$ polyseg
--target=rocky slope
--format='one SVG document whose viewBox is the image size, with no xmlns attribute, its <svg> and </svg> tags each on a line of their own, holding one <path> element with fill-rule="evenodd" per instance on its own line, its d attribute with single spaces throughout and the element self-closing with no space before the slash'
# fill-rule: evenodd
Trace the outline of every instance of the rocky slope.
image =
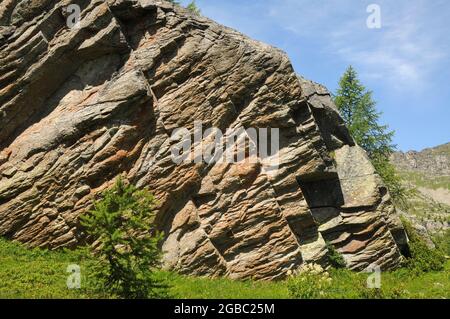
<svg viewBox="0 0 450 319">
<path fill-rule="evenodd" d="M 326 241 L 330 242 L 342 253 L 350 268 L 360 270 L 375 262 L 383 268 L 395 267 L 401 260 L 400 250 L 406 243 L 405 235 L 389 196 L 363 150 L 353 143 L 325 88 L 297 76 L 284 53 L 165 1 L 147 0 L 90 0 L 64 1 L 42 0 L 5 0 L 0 5 L 0 235 L 36 246 L 71 247 L 83 242 L 84 236 L 77 219 L 104 189 L 110 187 L 117 176 L 121 174 L 140 187 L 148 187 L 158 199 L 158 225 L 165 233 L 165 267 L 188 274 L 213 276 L 226 275 L 235 278 L 278 279 L 305 262 L 328 263 Z M 270 171 L 271 158 L 258 157 L 253 163 L 175 163 L 171 157 L 171 147 L 178 142 L 170 137 L 175 129 L 185 127 L 194 135 L 194 119 L 203 121 L 204 127 L 231 128 L 280 128 L 279 169 Z M 71 29 L 66 26 L 66 6 L 71 3 L 77 3 L 82 9 L 80 27 Z M 212 144 L 209 136 L 203 139 L 203 146 Z"/>
<path fill-rule="evenodd" d="M 432 148 L 426 149 L 420 152 L 414 151 L 410 151 L 405 153 L 399 152 L 393 154 L 391 161 L 398 169 L 402 178 L 405 182 L 408 188 L 415 190 L 409 197 L 409 206 L 405 210 L 404 216 L 410 219 L 423 234 L 434 235 L 450 228 L 450 143 L 449 143 Z"/>
<path fill-rule="evenodd" d="M 425 174 L 430 177 L 450 177 L 450 143 L 423 150 L 419 152 L 415 151 L 410 151 L 405 153 L 399 152 L 394 153 L 392 157 L 392 161 L 397 167 L 401 171 L 415 172 L 418 173 Z"/>
</svg>

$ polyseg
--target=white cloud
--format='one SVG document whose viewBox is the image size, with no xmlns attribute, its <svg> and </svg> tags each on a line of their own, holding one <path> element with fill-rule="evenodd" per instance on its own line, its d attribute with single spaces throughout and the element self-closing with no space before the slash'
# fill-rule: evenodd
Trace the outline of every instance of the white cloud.
<svg viewBox="0 0 450 319">
<path fill-rule="evenodd" d="M 385 22 L 382 29 L 377 31 L 367 29 L 353 31 L 353 40 L 348 42 L 348 37 L 335 35 L 331 49 L 336 51 L 346 61 L 362 66 L 365 72 L 380 74 L 394 87 L 401 90 L 422 90 L 429 77 L 447 55 L 445 48 L 441 46 L 441 41 L 439 31 L 426 26 L 423 19 L 430 19 L 421 1 L 417 1 L 412 4 L 395 5 L 391 4 L 382 6 L 383 19 Z"/>
<path fill-rule="evenodd" d="M 419 91 L 424 89 L 429 79 L 443 61 L 448 58 L 449 45 L 448 36 L 448 18 L 450 6 L 447 1 L 439 1 L 417 0 L 413 1 L 401 0 L 392 1 L 380 0 L 369 1 L 343 0 L 314 1 L 300 0 L 280 0 L 275 2 L 268 0 L 268 17 L 274 19 L 288 31 L 294 33 L 298 36 L 317 39 L 323 42 L 327 54 L 336 55 L 342 60 L 357 67 L 362 75 L 372 78 L 383 79 L 389 86 L 400 90 L 411 91 Z M 367 14 L 366 7 L 374 1 L 381 6 L 382 22 L 382 29 L 368 29 L 366 25 Z"/>
</svg>

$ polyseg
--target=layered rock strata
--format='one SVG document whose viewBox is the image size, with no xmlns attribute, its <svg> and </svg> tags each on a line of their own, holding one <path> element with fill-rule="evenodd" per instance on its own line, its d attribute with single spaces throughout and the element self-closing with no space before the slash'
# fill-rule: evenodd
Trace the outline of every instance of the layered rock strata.
<svg viewBox="0 0 450 319">
<path fill-rule="evenodd" d="M 325 88 L 297 76 L 284 53 L 165 1 L 97 0 L 56 1 L 52 0 L 5 0 L 0 5 L 0 235 L 35 246 L 54 248 L 75 246 L 85 239 L 78 220 L 103 190 L 111 186 L 117 176 L 122 175 L 140 187 L 148 187 L 158 200 L 157 226 L 165 232 L 164 263 L 167 268 L 189 274 L 238 278 L 279 279 L 306 261 L 328 265 L 327 241 L 343 254 L 349 268 L 361 271 L 373 263 L 385 269 L 398 266 L 406 239 L 387 192 L 362 149 L 355 145 Z M 175 163 L 170 153 L 177 141 L 170 136 L 178 128 L 186 128 L 194 134 L 194 120 L 202 121 L 204 127 L 216 127 L 225 132 L 227 128 L 280 128 L 279 168 L 269 172 L 270 159 L 263 158 L 241 163 Z M 67 28 L 67 7 L 71 3 L 81 7 L 80 24 L 74 28 Z"/>
</svg>

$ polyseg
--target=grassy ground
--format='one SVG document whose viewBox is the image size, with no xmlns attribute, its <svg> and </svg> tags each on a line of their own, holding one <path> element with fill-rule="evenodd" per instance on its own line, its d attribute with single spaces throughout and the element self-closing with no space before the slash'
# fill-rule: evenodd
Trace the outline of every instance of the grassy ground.
<svg viewBox="0 0 450 319">
<path fill-rule="evenodd" d="M 408 207 L 403 207 L 408 213 L 417 217 L 423 221 L 432 220 L 430 221 L 442 222 L 442 223 L 450 221 L 450 206 L 442 203 L 439 203 L 424 195 L 417 191 L 413 191 L 408 197 Z"/>
<path fill-rule="evenodd" d="M 399 205 L 399 207 L 411 216 L 416 218 L 417 221 L 423 225 L 430 221 L 433 222 L 446 223 L 450 223 L 450 206 L 444 203 L 439 201 L 439 198 L 432 198 L 431 196 L 421 192 L 420 187 L 431 191 L 441 189 L 441 191 L 450 190 L 450 177 L 446 176 L 428 178 L 424 174 L 413 172 L 400 172 L 400 175 L 403 180 L 406 187 L 409 191 L 407 197 L 407 206 L 403 205 Z"/>
<path fill-rule="evenodd" d="M 91 296 L 84 291 L 68 290 L 66 283 L 69 273 L 66 272 L 68 265 L 75 263 L 80 263 L 79 257 L 75 254 L 71 252 L 53 252 L 37 249 L 27 249 L 23 246 L 0 239 L 0 298 L 86 298 Z M 85 265 L 84 261 L 81 266 Z"/>
<path fill-rule="evenodd" d="M 95 293 L 85 285 L 85 278 L 83 270 L 89 269 L 90 260 L 83 259 L 78 253 L 61 251 L 53 252 L 36 249 L 28 249 L 0 238 L 0 298 L 100 298 L 109 297 Z M 193 278 L 167 272 L 158 272 L 158 276 L 165 279 L 170 286 L 169 294 L 174 298 L 247 298 L 251 299 L 268 298 L 290 298 L 289 289 L 289 281 L 277 282 L 234 281 L 226 279 L 215 279 Z M 382 285 L 389 293 L 388 297 L 413 298 L 450 298 L 450 261 L 444 271 L 413 276 L 410 272 L 404 269 L 382 274 Z M 343 298 L 361 298 L 356 289 L 356 283 L 366 282 L 367 274 L 357 274 L 346 271 L 334 271 L 331 273 L 332 283 L 330 288 L 333 292 L 328 296 Z M 69 273 L 65 272 L 69 264 L 77 264 L 81 266 L 82 278 L 82 289 L 67 289 L 66 282 Z M 377 297 L 368 291 L 366 297 Z"/>
<path fill-rule="evenodd" d="M 445 189 L 450 190 L 450 176 L 429 176 L 425 174 L 418 172 L 404 171 L 400 171 L 399 173 L 402 179 L 418 187 L 423 187 L 433 189 L 435 190 L 441 188 Z"/>
</svg>

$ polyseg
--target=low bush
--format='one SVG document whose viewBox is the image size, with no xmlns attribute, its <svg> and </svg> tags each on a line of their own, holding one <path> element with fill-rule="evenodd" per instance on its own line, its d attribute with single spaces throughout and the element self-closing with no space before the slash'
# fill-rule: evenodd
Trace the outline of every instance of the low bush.
<svg viewBox="0 0 450 319">
<path fill-rule="evenodd" d="M 402 221 L 409 239 L 409 248 L 410 256 L 407 260 L 406 264 L 408 268 L 412 270 L 416 273 L 425 272 L 435 271 L 439 271 L 443 270 L 445 265 L 446 259 L 443 253 L 440 249 L 433 249 L 429 248 L 424 240 L 419 235 L 414 229 L 410 222 L 403 218 Z"/>
<path fill-rule="evenodd" d="M 438 250 L 439 249 L 448 259 L 450 256 L 450 229 L 447 230 L 447 231 L 442 234 L 436 235 L 434 239 L 434 242 Z"/>
<path fill-rule="evenodd" d="M 320 265 L 317 269 L 314 265 L 310 268 L 307 267 L 311 265 L 306 265 L 305 264 L 306 268 L 302 270 L 299 274 L 292 278 L 288 282 L 288 287 L 289 293 L 292 298 L 299 299 L 322 299 L 327 298 L 330 289 L 332 285 L 332 280 L 327 272 L 324 272 Z"/>
<path fill-rule="evenodd" d="M 410 294 L 400 280 L 396 280 L 392 282 L 391 278 L 395 273 L 390 273 L 384 278 L 386 282 L 378 288 L 368 288 L 367 281 L 369 274 L 363 273 L 358 273 L 345 269 L 331 269 L 329 273 L 301 273 L 288 281 L 288 289 L 290 297 L 296 299 L 392 299 L 409 298 Z M 381 279 L 387 274 L 382 274 Z"/>
<path fill-rule="evenodd" d="M 332 267 L 336 268 L 337 269 L 344 268 L 346 267 L 346 263 L 344 258 L 342 255 L 331 243 L 327 242 L 326 245 L 328 252 L 328 259 Z"/>
</svg>

